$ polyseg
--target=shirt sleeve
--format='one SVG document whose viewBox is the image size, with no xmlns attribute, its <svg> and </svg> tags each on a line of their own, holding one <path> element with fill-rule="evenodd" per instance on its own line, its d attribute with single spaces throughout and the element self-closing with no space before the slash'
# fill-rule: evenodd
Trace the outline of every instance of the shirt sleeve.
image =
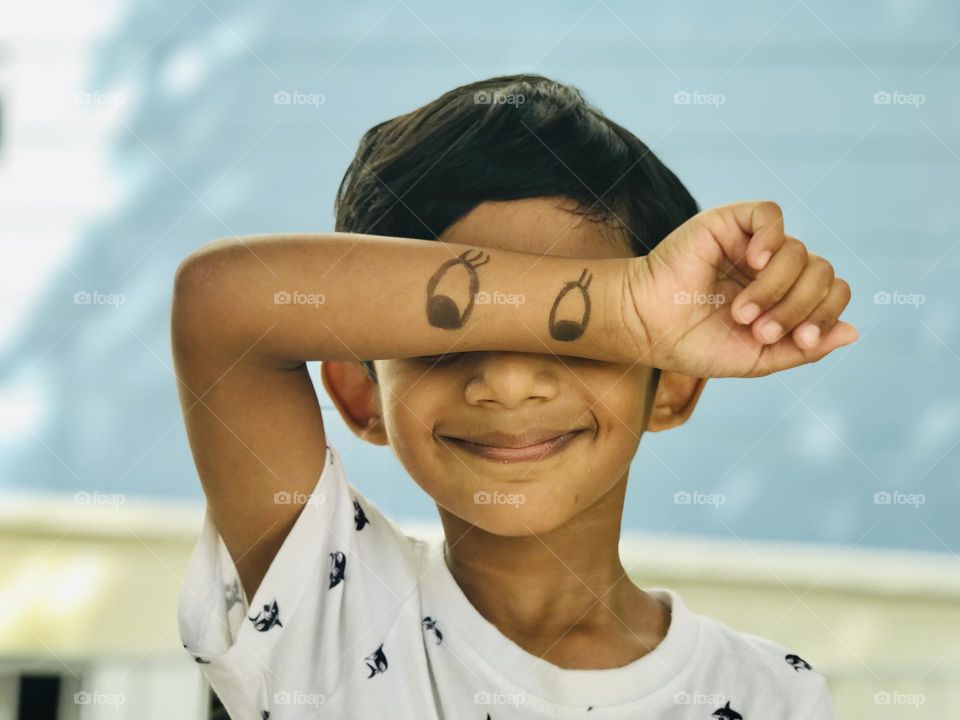
<svg viewBox="0 0 960 720">
<path fill-rule="evenodd" d="M 835 720 L 835 712 L 829 688 L 825 680 L 824 681 L 821 676 L 820 689 L 816 696 L 813 707 L 803 720 Z"/>
<path fill-rule="evenodd" d="M 228 711 L 239 717 L 249 717 L 255 709 L 271 707 L 280 695 L 297 693 L 332 694 L 350 680 L 376 670 L 378 645 L 395 622 L 405 603 L 416 592 L 419 542 L 404 535 L 399 528 L 346 481 L 339 453 L 329 445 L 325 464 L 318 482 L 303 504 L 302 510 L 247 607 L 233 563 L 207 511 L 199 540 L 190 559 L 178 603 L 178 622 L 182 643 L 200 667 Z"/>
</svg>

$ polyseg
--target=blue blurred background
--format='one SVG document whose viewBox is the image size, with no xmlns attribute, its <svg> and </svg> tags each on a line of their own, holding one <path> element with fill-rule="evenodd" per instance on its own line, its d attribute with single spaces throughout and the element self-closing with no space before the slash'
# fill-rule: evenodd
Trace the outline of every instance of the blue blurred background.
<svg viewBox="0 0 960 720">
<path fill-rule="evenodd" d="M 70 495 L 82 491 L 201 502 L 203 498 L 186 439 L 172 373 L 168 323 L 174 270 L 188 253 L 219 236 L 287 231 L 331 231 L 334 192 L 365 129 L 417 107 L 455 86 L 497 74 L 534 71 L 577 86 L 593 104 L 645 140 L 705 207 L 748 198 L 773 198 L 785 208 L 788 230 L 830 260 L 855 291 L 848 315 L 862 333 L 859 342 L 812 366 L 763 379 L 711 381 L 689 426 L 645 439 L 634 463 L 624 525 L 628 530 L 914 549 L 955 555 L 960 545 L 960 381 L 960 202 L 960 92 L 960 5 L 948 2 L 802 0 L 774 3 L 485 2 L 481 7 L 436 2 L 266 3 L 186 1 L 82 3 L 62 12 L 42 5 L 4 14 L 0 186 L 3 254 L 0 325 L 0 486 L 8 492 Z M 342 452 L 352 483 L 399 520 L 433 521 L 436 510 L 387 449 L 357 443 L 326 398 L 314 371 L 331 441 Z M 678 503 L 677 493 L 722 493 L 721 506 Z M 313 103 L 278 103 L 275 93 L 314 94 Z"/>
</svg>

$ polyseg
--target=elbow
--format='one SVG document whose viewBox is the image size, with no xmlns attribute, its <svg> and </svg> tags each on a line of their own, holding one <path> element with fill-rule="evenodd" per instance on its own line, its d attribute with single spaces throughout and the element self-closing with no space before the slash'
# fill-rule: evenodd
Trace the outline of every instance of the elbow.
<svg viewBox="0 0 960 720">
<path fill-rule="evenodd" d="M 200 248 L 181 261 L 176 270 L 173 285 L 171 316 L 171 332 L 176 345 L 185 345 L 190 339 L 202 334 L 206 337 L 217 325 L 210 320 L 218 315 L 218 298 L 224 294 L 221 284 L 225 278 L 221 271 L 223 266 L 222 249 L 226 245 L 220 241 L 216 241 Z"/>
<path fill-rule="evenodd" d="M 213 241 L 199 248 L 182 260 L 176 271 L 174 281 L 174 300 L 180 299 L 195 302 L 200 298 L 216 297 L 223 288 L 219 287 L 228 279 L 227 270 L 235 264 L 238 258 L 244 255 L 237 250 L 242 250 L 242 243 L 231 237 Z"/>
</svg>

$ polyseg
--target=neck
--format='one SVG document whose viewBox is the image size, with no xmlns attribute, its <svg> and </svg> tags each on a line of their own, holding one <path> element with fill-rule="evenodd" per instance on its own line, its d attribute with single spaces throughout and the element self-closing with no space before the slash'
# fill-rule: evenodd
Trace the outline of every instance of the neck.
<svg viewBox="0 0 960 720">
<path fill-rule="evenodd" d="M 613 667 L 624 665 L 652 650 L 665 634 L 670 611 L 634 585 L 627 576 L 619 556 L 620 527 L 626 483 L 626 474 L 606 496 L 561 526 L 544 534 L 513 537 L 492 534 L 440 509 L 447 542 L 446 562 L 455 580 L 476 610 L 510 639 L 528 651 L 563 667 Z"/>
</svg>

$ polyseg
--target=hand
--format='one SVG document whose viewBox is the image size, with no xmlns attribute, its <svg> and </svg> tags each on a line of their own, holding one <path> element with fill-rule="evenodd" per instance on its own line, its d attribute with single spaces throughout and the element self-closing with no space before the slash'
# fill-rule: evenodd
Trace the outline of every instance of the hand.
<svg viewBox="0 0 960 720">
<path fill-rule="evenodd" d="M 784 233 L 782 210 L 773 202 L 748 201 L 701 212 L 673 231 L 648 255 L 630 261 L 623 304 L 624 322 L 638 350 L 635 357 L 652 366 L 696 377 L 757 377 L 816 361 L 837 348 L 854 342 L 858 336 L 855 327 L 838 319 L 850 299 L 849 284 L 835 276 L 830 262 L 810 253 L 800 241 Z"/>
</svg>

